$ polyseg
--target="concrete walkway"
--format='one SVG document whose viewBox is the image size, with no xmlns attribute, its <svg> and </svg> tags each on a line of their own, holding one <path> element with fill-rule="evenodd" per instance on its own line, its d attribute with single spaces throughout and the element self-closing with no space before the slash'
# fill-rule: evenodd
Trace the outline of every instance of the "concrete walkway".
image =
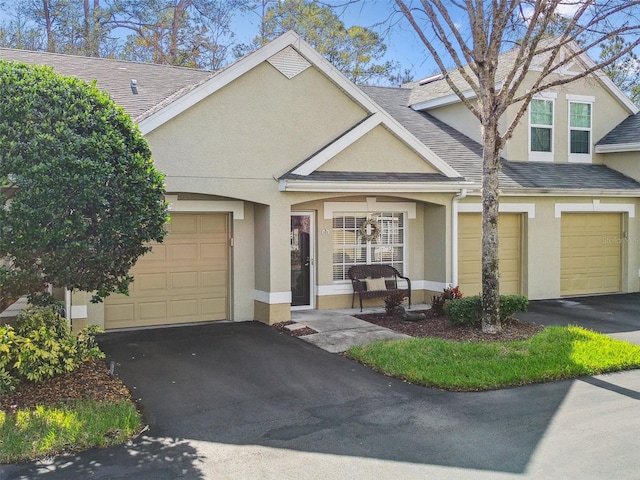
<svg viewBox="0 0 640 480">
<path fill-rule="evenodd" d="M 393 340 L 411 338 L 408 336 L 354 317 L 353 314 L 360 313 L 357 309 L 347 309 L 343 310 L 305 310 L 292 312 L 292 320 L 298 324 L 312 328 L 319 333 L 299 337 L 299 338 L 331 353 L 338 353 L 343 352 L 356 345 L 364 345 L 381 340 Z M 383 312 L 383 308 L 368 308 L 361 313 L 378 313 Z M 426 305 L 414 305 L 411 310 L 418 310 L 430 308 Z"/>
</svg>

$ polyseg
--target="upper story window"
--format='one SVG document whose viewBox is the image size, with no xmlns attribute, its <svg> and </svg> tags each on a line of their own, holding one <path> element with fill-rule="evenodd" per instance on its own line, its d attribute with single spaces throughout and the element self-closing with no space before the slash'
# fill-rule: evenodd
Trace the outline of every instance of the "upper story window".
<svg viewBox="0 0 640 480">
<path fill-rule="evenodd" d="M 554 116 L 556 94 L 546 94 L 543 96 L 538 96 L 531 101 L 529 109 L 529 118 L 530 130 L 529 135 L 530 139 L 529 144 L 529 159 L 535 161 L 553 161 Z"/>
<path fill-rule="evenodd" d="M 569 162 L 585 162 L 590 163 L 592 159 L 592 114 L 594 97 L 590 97 L 574 95 L 567 95 L 569 106 L 568 110 L 569 114 L 568 125 L 569 123 Z"/>
</svg>

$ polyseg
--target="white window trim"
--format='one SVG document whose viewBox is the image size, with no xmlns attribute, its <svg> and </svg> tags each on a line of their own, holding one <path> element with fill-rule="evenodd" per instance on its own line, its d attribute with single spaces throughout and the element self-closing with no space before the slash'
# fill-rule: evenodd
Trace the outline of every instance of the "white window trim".
<svg viewBox="0 0 640 480">
<path fill-rule="evenodd" d="M 552 102 L 552 122 L 551 126 L 545 125 L 532 124 L 531 119 L 531 114 L 532 112 L 531 105 L 529 105 L 528 120 L 528 157 L 529 161 L 548 162 L 554 162 L 554 144 L 556 116 L 555 106 L 556 106 L 557 93 L 551 92 L 543 92 L 534 96 L 531 100 L 543 100 Z M 532 142 L 531 127 L 550 128 L 551 132 L 551 152 L 544 152 L 532 151 L 531 146 Z"/>
<path fill-rule="evenodd" d="M 595 96 L 590 96 L 567 94 L 566 97 L 568 103 L 567 106 L 567 141 L 568 163 L 592 163 L 592 156 L 594 148 L 593 135 L 593 124 Z M 590 104 L 590 128 L 574 127 L 571 126 L 571 104 Z M 589 133 L 589 154 L 571 153 L 571 130 L 588 131 Z"/>
<path fill-rule="evenodd" d="M 403 235 L 402 244 L 403 248 L 402 267 L 402 275 L 407 276 L 408 260 L 408 224 L 409 216 L 406 211 L 396 210 L 385 210 L 369 211 L 365 212 L 351 209 L 349 210 L 333 210 L 339 215 L 357 215 L 361 214 L 368 215 L 372 213 L 388 212 L 391 213 L 399 213 L 403 215 Z M 344 280 L 333 280 L 333 284 L 337 285 L 344 284 L 352 284 L 348 278 Z M 367 242 L 367 258 L 369 261 L 371 242 Z M 349 202 L 345 205 L 353 204 L 357 204 L 362 202 Z M 389 205 L 392 203 L 379 203 L 377 205 Z M 325 219 L 326 217 L 326 204 L 332 202 L 325 202 Z M 336 247 L 332 240 L 332 249 Z M 331 219 L 333 220 L 333 211 Z M 332 269 L 334 264 L 332 262 Z M 414 213 L 414 219 L 416 218 Z"/>
</svg>

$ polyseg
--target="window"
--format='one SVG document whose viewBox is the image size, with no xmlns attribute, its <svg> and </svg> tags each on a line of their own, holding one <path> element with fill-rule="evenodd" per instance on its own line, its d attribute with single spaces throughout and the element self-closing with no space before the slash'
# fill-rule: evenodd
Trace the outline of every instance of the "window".
<svg viewBox="0 0 640 480">
<path fill-rule="evenodd" d="M 592 103 L 579 102 L 569 101 L 569 162 L 591 162 L 591 138 L 592 116 Z"/>
<path fill-rule="evenodd" d="M 355 265 L 380 263 L 394 266 L 401 274 L 404 270 L 405 235 L 404 213 L 383 212 L 374 214 L 358 213 L 348 213 L 335 215 L 333 219 L 333 281 L 348 280 L 348 271 L 351 266 Z M 368 240 L 360 232 L 369 219 L 374 219 L 378 225 L 379 233 L 375 238 Z M 367 227 L 367 233 L 370 233 L 370 227 Z"/>
<path fill-rule="evenodd" d="M 553 161 L 553 145 L 554 101 L 551 99 L 540 99 L 536 98 L 531 101 L 530 108 L 530 159 L 534 160 Z"/>
</svg>

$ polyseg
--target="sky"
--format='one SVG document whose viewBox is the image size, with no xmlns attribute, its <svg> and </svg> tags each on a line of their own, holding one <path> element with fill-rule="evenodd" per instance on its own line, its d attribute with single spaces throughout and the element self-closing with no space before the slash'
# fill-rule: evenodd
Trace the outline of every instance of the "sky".
<svg viewBox="0 0 640 480">
<path fill-rule="evenodd" d="M 363 0 L 356 2 L 350 2 L 346 0 L 327 0 L 326 3 L 335 6 L 334 12 L 341 18 L 347 28 L 356 25 L 369 28 L 382 35 L 387 49 L 384 61 L 394 61 L 399 63 L 402 70 L 409 69 L 413 72 L 415 78 L 422 78 L 435 73 L 437 67 L 434 63 L 428 60 L 429 55 L 424 46 L 413 30 L 398 10 L 393 0 Z M 240 43 L 249 43 L 259 30 L 260 17 L 256 14 L 248 13 L 241 17 L 237 17 L 234 22 L 234 30 Z"/>
</svg>

